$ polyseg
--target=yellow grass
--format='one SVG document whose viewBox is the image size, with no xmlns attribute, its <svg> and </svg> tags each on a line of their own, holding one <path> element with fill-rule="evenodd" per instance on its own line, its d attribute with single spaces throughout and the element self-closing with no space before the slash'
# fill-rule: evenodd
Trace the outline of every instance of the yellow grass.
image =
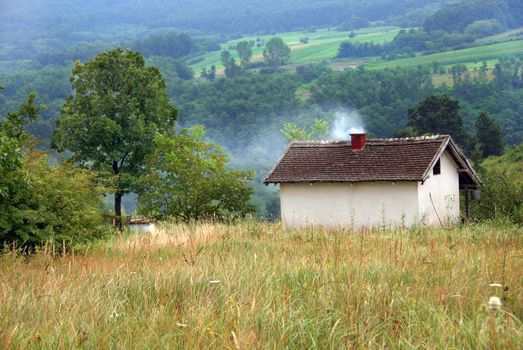
<svg viewBox="0 0 523 350">
<path fill-rule="evenodd" d="M 428 348 L 433 349 L 452 348 L 519 349 L 523 339 L 523 254 L 521 234 L 514 233 L 514 227 L 474 226 L 449 231 L 420 229 L 389 231 L 373 230 L 369 231 L 285 230 L 275 224 L 246 222 L 237 225 L 205 224 L 164 226 L 156 235 L 124 235 L 89 247 L 81 253 L 62 255 L 41 252 L 31 256 L 20 256 L 8 250 L 0 256 L 0 342 L 3 348 L 188 348 L 218 348 L 245 349 L 268 348 L 374 348 Z M 487 301 L 494 294 L 504 298 L 501 311 L 489 311 Z M 508 292 L 488 286 L 492 282 L 508 286 Z"/>
</svg>

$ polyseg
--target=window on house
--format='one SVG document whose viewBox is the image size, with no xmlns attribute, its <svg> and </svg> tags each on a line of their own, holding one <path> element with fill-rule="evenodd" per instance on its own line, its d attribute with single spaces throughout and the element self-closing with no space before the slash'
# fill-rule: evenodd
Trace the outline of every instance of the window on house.
<svg viewBox="0 0 523 350">
<path fill-rule="evenodd" d="M 441 174 L 441 163 L 439 158 L 433 168 L 433 173 L 434 175 L 438 175 Z"/>
</svg>

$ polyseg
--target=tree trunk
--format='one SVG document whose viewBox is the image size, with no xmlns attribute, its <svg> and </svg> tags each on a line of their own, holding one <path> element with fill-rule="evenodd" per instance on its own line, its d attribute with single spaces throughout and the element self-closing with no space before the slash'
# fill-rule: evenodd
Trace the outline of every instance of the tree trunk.
<svg viewBox="0 0 523 350">
<path fill-rule="evenodd" d="M 123 195 L 124 194 L 119 191 L 115 192 L 115 201 L 114 205 L 115 217 L 115 226 L 120 230 L 122 230 L 122 217 L 121 204 Z"/>
<path fill-rule="evenodd" d="M 124 194 L 120 191 L 118 189 L 115 193 L 114 211 L 115 213 L 115 225 L 121 232 L 122 228 L 122 220 L 121 203 L 123 195 Z M 114 175 L 118 176 L 120 170 L 118 165 L 118 161 L 113 161 L 112 164 L 113 171 Z"/>
</svg>

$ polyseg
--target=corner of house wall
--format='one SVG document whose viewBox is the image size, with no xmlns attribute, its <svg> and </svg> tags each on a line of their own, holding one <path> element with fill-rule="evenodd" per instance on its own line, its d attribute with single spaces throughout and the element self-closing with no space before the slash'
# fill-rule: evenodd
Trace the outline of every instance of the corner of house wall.
<svg viewBox="0 0 523 350">
<path fill-rule="evenodd" d="M 417 214 L 417 218 L 415 220 L 417 225 L 419 226 L 423 225 L 423 221 L 425 216 L 423 212 L 422 205 L 422 196 L 421 194 L 423 190 L 424 185 L 422 181 L 418 181 L 417 184 L 417 190 L 416 197 L 417 201 L 416 206 L 417 204 L 417 211 L 416 209 Z"/>
</svg>

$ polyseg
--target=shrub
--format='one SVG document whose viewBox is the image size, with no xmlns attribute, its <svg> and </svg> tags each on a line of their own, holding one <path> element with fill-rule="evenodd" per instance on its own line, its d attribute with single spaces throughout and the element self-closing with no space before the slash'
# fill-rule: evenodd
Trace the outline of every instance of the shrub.
<svg viewBox="0 0 523 350">
<path fill-rule="evenodd" d="M 495 168 L 484 172 L 482 176 L 484 187 L 482 190 L 480 202 L 472 202 L 471 211 L 473 217 L 479 220 L 490 220 L 505 219 L 517 224 L 523 223 L 523 183 L 507 172 Z"/>
<path fill-rule="evenodd" d="M 15 243 L 19 246 L 31 248 L 52 241 L 78 243 L 93 237 L 101 233 L 102 220 L 101 199 L 103 189 L 94 184 L 95 174 L 69 166 L 52 165 L 44 154 L 31 151 L 33 140 L 24 128 L 28 123 L 36 120 L 38 113 L 44 107 L 35 105 L 36 94 L 31 93 L 25 103 L 21 105 L 17 112 L 8 113 L 4 121 L 0 122 L 0 243 Z"/>
<path fill-rule="evenodd" d="M 102 194 L 103 190 L 95 184 L 95 173 L 69 166 L 51 165 L 47 157 L 40 153 L 30 153 L 22 160 L 22 165 L 18 171 L 18 185 L 15 190 L 2 197 L 0 205 L 0 241 L 6 243 L 16 242 L 20 246 L 31 248 L 49 242 L 56 242 L 60 244 L 65 241 L 68 245 L 85 242 L 102 234 L 103 230 Z"/>
</svg>

